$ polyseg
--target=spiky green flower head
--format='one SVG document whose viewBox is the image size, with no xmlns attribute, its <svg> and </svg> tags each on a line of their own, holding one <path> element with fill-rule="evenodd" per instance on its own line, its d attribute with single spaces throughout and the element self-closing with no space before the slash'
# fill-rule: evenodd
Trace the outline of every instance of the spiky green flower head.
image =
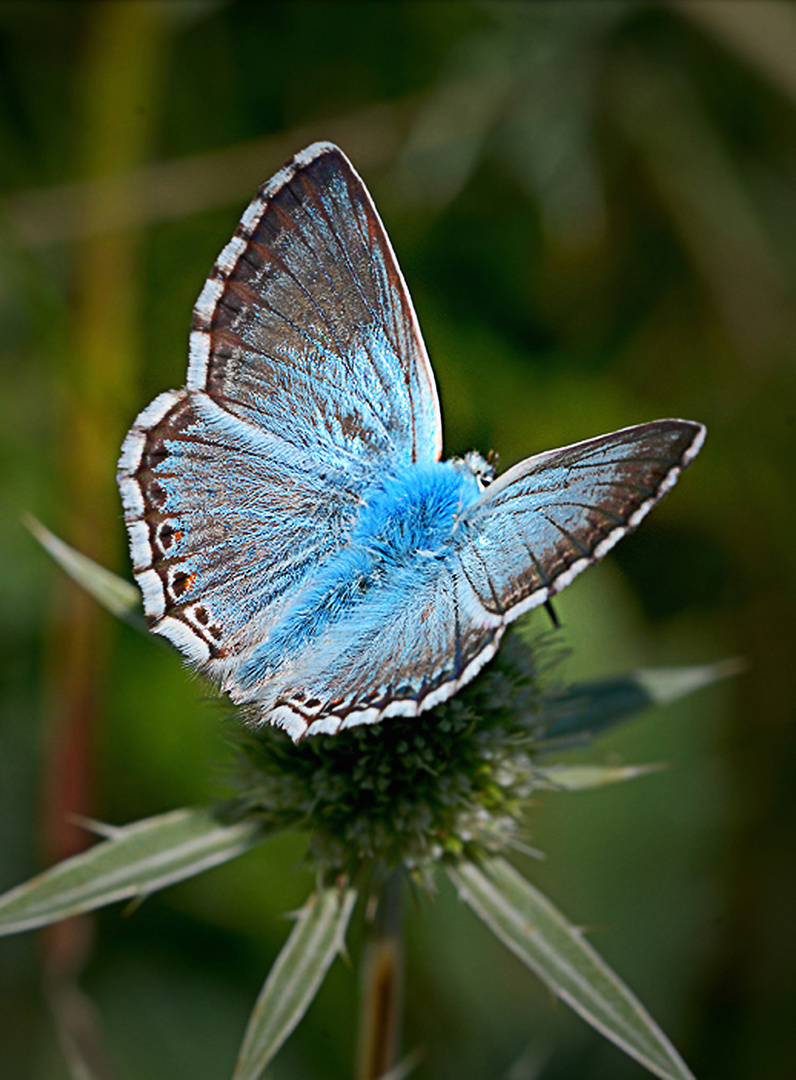
<svg viewBox="0 0 796 1080">
<path fill-rule="evenodd" d="M 395 717 L 375 725 L 361 725 L 332 736 L 316 735 L 295 746 L 283 733 L 270 728 L 246 728 L 234 737 L 240 751 L 233 813 L 261 817 L 267 829 L 295 828 L 309 833 L 308 862 L 328 880 L 342 875 L 354 880 L 366 866 L 385 870 L 401 866 L 424 878 L 439 861 L 471 860 L 522 844 L 522 815 L 534 783 L 535 741 L 546 725 L 536 652 L 516 631 L 506 637 L 497 659 L 455 697 L 416 718 Z"/>
</svg>

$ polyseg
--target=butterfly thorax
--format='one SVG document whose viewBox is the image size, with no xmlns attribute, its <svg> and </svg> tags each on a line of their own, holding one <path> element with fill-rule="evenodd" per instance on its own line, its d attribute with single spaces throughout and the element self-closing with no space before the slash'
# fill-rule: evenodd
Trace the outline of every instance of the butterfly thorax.
<svg viewBox="0 0 796 1080">
<path fill-rule="evenodd" d="M 463 509 L 477 500 L 481 491 L 474 471 L 462 460 L 426 464 L 414 463 L 390 475 L 367 496 L 351 534 L 351 546 L 364 548 L 377 562 L 399 565 L 431 558 L 443 558 L 446 552 L 459 516 Z"/>
</svg>

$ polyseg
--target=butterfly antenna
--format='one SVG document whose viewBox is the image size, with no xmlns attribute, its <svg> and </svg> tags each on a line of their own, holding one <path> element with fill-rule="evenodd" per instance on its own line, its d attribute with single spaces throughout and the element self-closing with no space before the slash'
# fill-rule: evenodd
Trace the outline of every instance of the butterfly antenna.
<svg viewBox="0 0 796 1080">
<path fill-rule="evenodd" d="M 556 612 L 550 599 L 548 599 L 544 602 L 544 606 L 555 630 L 559 629 L 561 624 Z"/>
</svg>

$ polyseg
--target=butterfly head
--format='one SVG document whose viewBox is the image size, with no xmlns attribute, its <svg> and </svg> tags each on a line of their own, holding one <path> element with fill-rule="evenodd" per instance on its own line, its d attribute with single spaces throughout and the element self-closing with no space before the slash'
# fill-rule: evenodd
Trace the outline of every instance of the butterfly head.
<svg viewBox="0 0 796 1080">
<path fill-rule="evenodd" d="M 483 490 L 495 479 L 497 462 L 496 455 L 490 453 L 486 459 L 476 451 L 469 451 L 461 461 L 461 467 L 469 471 L 476 479 L 479 489 Z"/>
</svg>

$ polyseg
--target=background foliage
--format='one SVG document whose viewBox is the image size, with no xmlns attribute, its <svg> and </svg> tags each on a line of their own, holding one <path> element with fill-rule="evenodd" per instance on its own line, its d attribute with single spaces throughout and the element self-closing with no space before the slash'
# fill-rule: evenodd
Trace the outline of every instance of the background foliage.
<svg viewBox="0 0 796 1080">
<path fill-rule="evenodd" d="M 638 533 L 561 597 L 567 677 L 744 655 L 750 667 L 744 678 L 614 733 L 599 746 L 605 760 L 668 760 L 670 770 L 634 784 L 560 799 L 552 792 L 534 814 L 532 841 L 548 859 L 522 868 L 579 924 L 655 1015 L 700 1078 L 780 1078 L 792 1071 L 796 886 L 793 626 L 796 427 L 796 9 L 790 2 L 289 2 L 132 2 L 0 4 L 0 309 L 2 515 L 0 519 L 0 889 L 85 842 L 68 811 L 123 823 L 222 791 L 229 757 L 220 716 L 171 652 L 119 625 L 68 586 L 19 523 L 27 509 L 91 556 L 126 573 L 123 526 L 113 478 L 119 443 L 136 412 L 158 391 L 183 384 L 191 303 L 250 195 L 292 153 L 317 137 L 338 140 L 373 189 L 413 294 L 441 388 L 448 452 L 496 449 L 505 465 L 534 451 L 664 415 L 704 420 L 710 437 L 695 467 Z M 52 980 L 76 970 L 97 1006 L 117 1076 L 201 1080 L 228 1075 L 259 982 L 288 931 L 279 915 L 299 905 L 310 888 L 295 839 L 282 838 L 228 866 L 154 897 L 127 919 L 116 909 L 42 937 L 5 941 L 0 969 L 0 1073 L 42 1079 L 65 1077 L 37 958 Z M 642 1071 L 553 1003 L 441 884 L 440 897 L 411 911 L 406 1043 L 428 1048 L 416 1076 L 514 1080 L 640 1076 Z M 337 963 L 303 1026 L 272 1069 L 275 1078 L 350 1076 L 356 978 Z"/>
</svg>

